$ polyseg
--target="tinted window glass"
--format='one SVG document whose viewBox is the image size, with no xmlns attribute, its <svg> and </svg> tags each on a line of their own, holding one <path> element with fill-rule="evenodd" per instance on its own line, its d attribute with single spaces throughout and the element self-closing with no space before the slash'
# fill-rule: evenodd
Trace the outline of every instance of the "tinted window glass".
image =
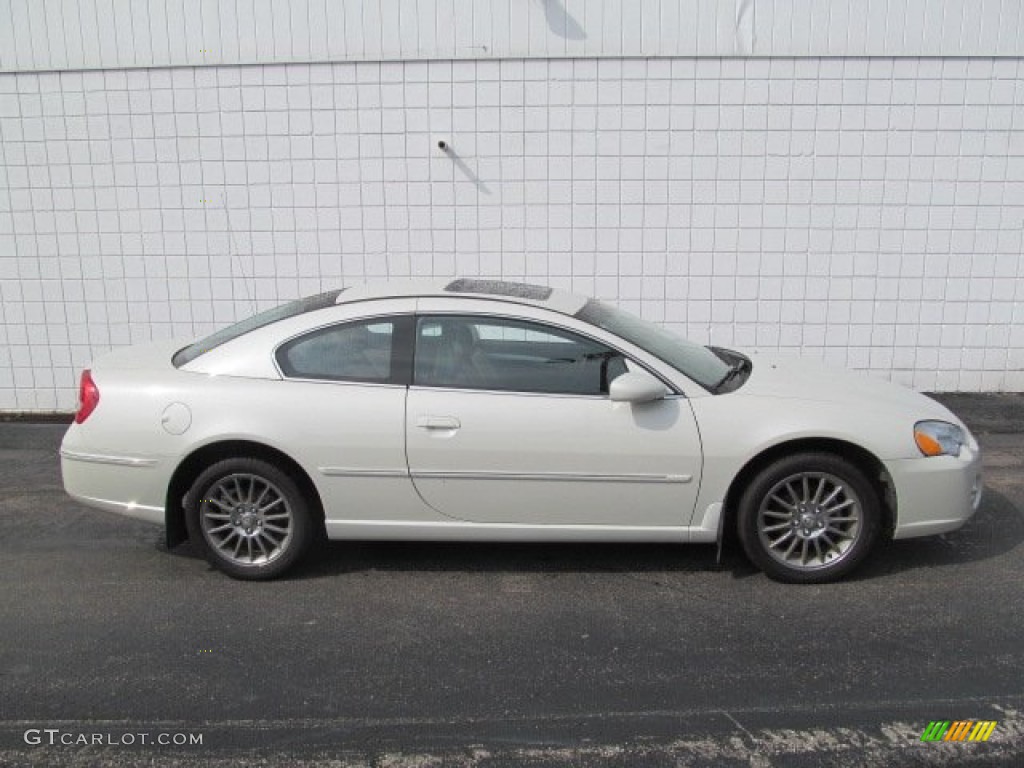
<svg viewBox="0 0 1024 768">
<path fill-rule="evenodd" d="M 711 350 L 682 338 L 661 327 L 619 309 L 596 300 L 591 300 L 576 314 L 577 318 L 617 335 L 658 358 L 708 389 L 713 389 L 729 370 L 729 365 Z"/>
<path fill-rule="evenodd" d="M 561 394 L 600 395 L 607 393 L 609 381 L 626 371 L 624 358 L 616 352 L 600 344 L 571 333 L 540 324 L 509 319 L 440 316 L 420 318 L 417 331 L 414 383 L 428 386 Z"/>
<path fill-rule="evenodd" d="M 271 309 L 248 318 L 218 331 L 178 351 L 172 358 L 172 363 L 177 367 L 184 365 L 210 350 L 249 332 L 287 318 L 334 305 L 341 290 L 331 291 L 297 300 Z"/>
<path fill-rule="evenodd" d="M 547 300 L 554 291 L 550 287 L 527 284 L 493 280 L 465 279 L 459 279 L 448 284 L 444 289 L 449 292 L 462 293 L 479 293 L 529 299 L 537 301 Z"/>
<path fill-rule="evenodd" d="M 288 377 L 345 381 L 384 382 L 391 380 L 392 350 L 395 326 L 393 321 L 369 320 L 337 325 L 315 331 L 284 344 L 277 352 L 277 359 L 283 373 Z"/>
</svg>

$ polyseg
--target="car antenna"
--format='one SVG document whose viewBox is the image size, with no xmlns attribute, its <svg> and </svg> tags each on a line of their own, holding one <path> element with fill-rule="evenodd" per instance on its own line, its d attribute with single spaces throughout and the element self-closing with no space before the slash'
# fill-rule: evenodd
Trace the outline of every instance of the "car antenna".
<svg viewBox="0 0 1024 768">
<path fill-rule="evenodd" d="M 222 195 L 222 201 L 225 213 L 229 240 L 228 245 L 229 267 L 231 272 L 232 286 L 234 286 L 236 277 L 234 263 L 235 256 L 238 256 L 239 268 L 242 274 L 242 284 L 245 291 L 246 299 L 250 305 L 252 314 L 256 314 L 257 308 L 255 297 L 255 284 L 253 276 L 252 292 L 250 293 L 248 282 L 249 278 L 246 272 L 231 223 L 229 206 L 228 206 L 226 188 Z"/>
</svg>

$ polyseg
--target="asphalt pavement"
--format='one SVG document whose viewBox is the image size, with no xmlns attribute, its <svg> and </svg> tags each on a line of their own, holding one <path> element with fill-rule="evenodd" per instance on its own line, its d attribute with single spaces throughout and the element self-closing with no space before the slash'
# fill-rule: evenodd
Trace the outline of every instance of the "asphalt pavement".
<svg viewBox="0 0 1024 768">
<path fill-rule="evenodd" d="M 57 448 L 64 428 L 58 424 L 0 423 L 0 765 L 355 766 L 815 766 L 1020 765 L 1024 755 L 1024 395 L 942 397 L 976 431 L 985 452 L 986 494 L 980 511 L 963 530 L 939 537 L 885 544 L 854 577 L 838 584 L 806 587 L 776 584 L 752 569 L 734 547 L 717 563 L 715 547 L 345 543 L 326 544 L 288 579 L 265 584 L 236 582 L 210 569 L 187 545 L 166 552 L 160 528 L 79 506 L 61 492 Z M 997 725 L 986 743 L 921 742 L 922 730 L 934 720 L 995 720 Z"/>
</svg>

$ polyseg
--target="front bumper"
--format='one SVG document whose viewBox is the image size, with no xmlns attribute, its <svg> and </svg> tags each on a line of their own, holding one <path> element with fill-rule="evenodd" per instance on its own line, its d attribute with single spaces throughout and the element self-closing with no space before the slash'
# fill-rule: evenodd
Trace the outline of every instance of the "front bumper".
<svg viewBox="0 0 1024 768">
<path fill-rule="evenodd" d="M 963 446 L 959 456 L 926 457 L 885 461 L 886 466 L 894 486 L 897 502 L 896 522 L 893 538 L 900 539 L 939 534 L 955 530 L 963 526 L 979 508 L 982 492 L 982 458 L 980 449 L 973 437 L 969 437 L 968 444 Z"/>
</svg>

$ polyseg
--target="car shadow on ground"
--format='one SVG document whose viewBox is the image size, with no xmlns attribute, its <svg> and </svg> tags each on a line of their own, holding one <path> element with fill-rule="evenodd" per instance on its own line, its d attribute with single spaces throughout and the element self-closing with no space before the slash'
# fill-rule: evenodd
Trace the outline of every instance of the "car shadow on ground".
<svg viewBox="0 0 1024 768">
<path fill-rule="evenodd" d="M 986 487 L 980 509 L 964 527 L 956 531 L 938 536 L 883 542 L 874 555 L 851 578 L 855 580 L 865 580 L 908 571 L 923 570 L 989 560 L 1015 550 L 1024 543 L 1024 511 L 1005 495 Z"/>
<path fill-rule="evenodd" d="M 449 542 L 324 542 L 287 577 L 300 580 L 334 576 L 346 573 L 366 571 L 418 572 L 602 573 L 627 572 L 729 573 L 734 579 L 761 575 L 746 559 L 734 537 L 728 537 L 719 561 L 716 545 L 630 544 L 560 544 Z M 988 488 L 979 512 L 961 530 L 935 537 L 880 543 L 865 564 L 849 578 L 856 580 L 870 580 L 916 570 L 925 570 L 996 558 L 1019 547 L 1024 541 L 1024 514 L 1009 498 Z"/>
<path fill-rule="evenodd" d="M 716 548 L 712 545 L 683 546 L 667 544 L 577 544 L 462 542 L 328 542 L 320 547 L 295 574 L 295 578 L 308 578 L 363 571 L 482 573 L 548 573 L 710 571 L 726 569 L 731 564 L 716 565 Z"/>
</svg>

